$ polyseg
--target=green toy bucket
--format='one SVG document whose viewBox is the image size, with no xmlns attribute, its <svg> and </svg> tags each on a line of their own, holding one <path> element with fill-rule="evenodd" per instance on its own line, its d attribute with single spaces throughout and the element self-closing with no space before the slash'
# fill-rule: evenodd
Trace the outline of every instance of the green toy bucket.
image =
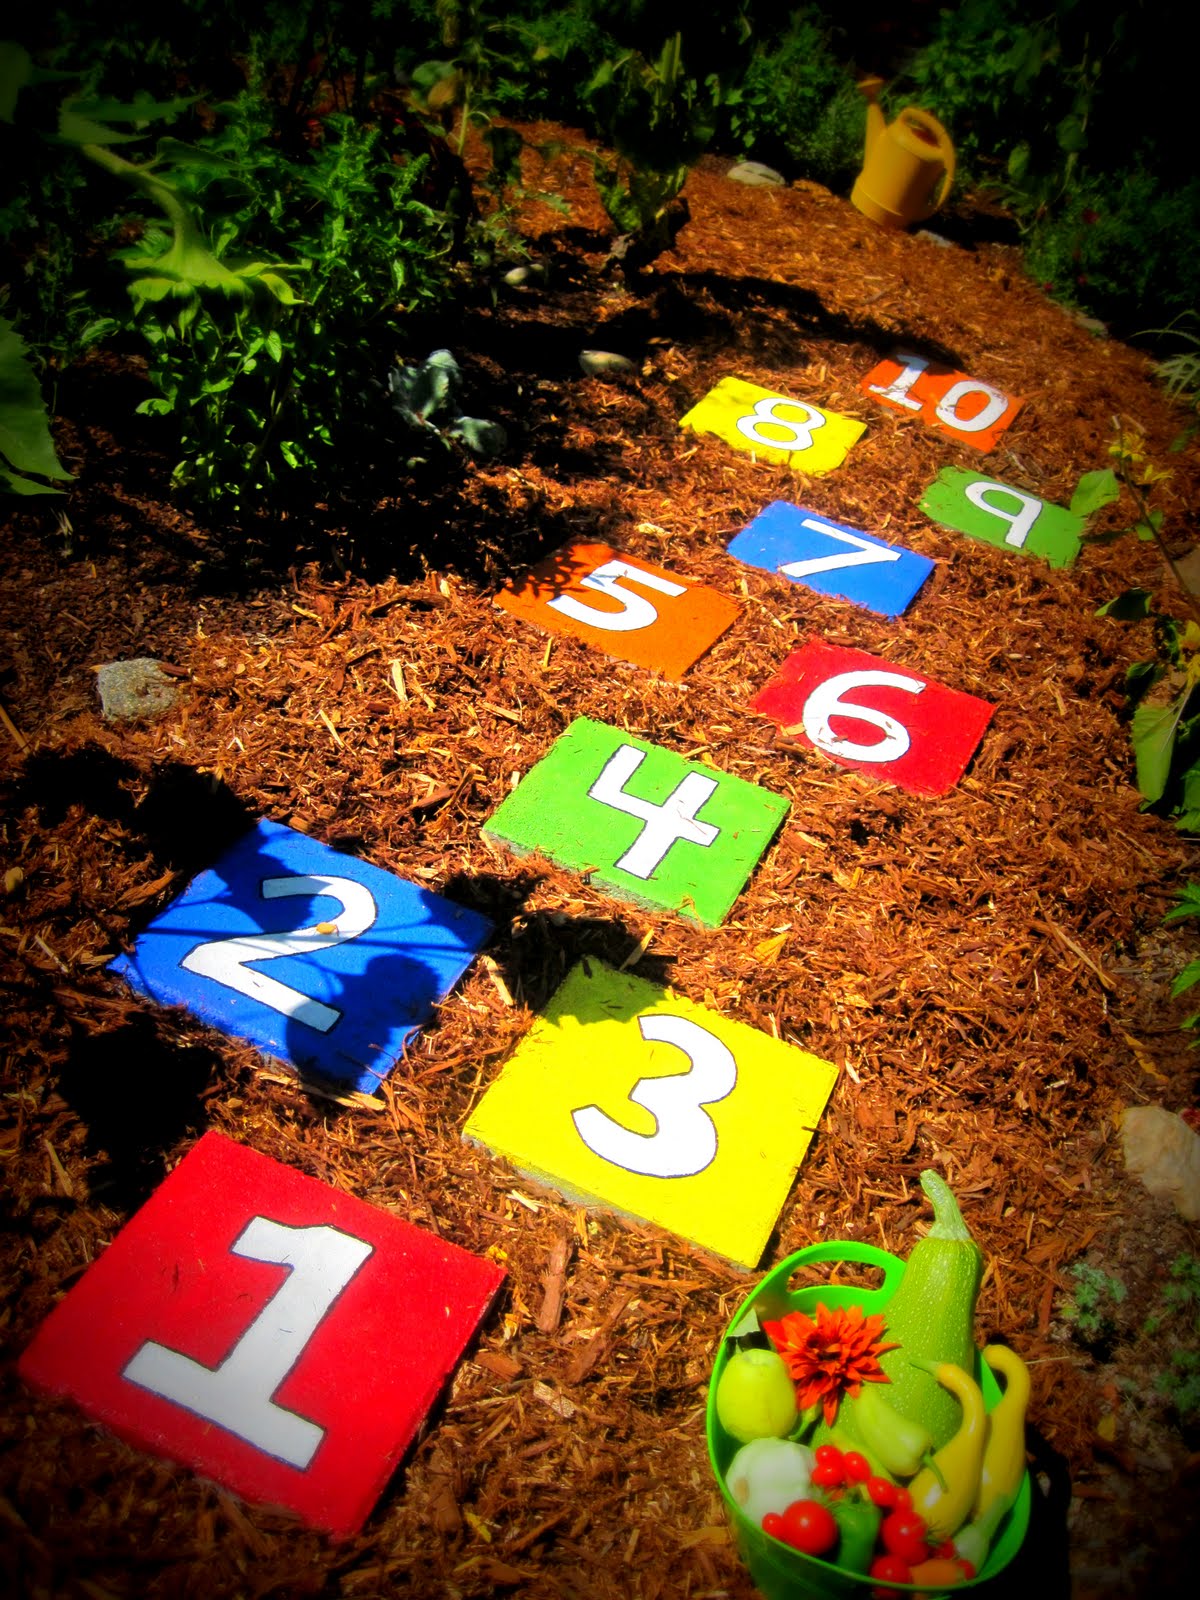
<svg viewBox="0 0 1200 1600">
<path fill-rule="evenodd" d="M 771 1321 L 791 1309 L 812 1315 L 818 1302 L 833 1310 L 858 1305 L 868 1314 L 883 1312 L 902 1279 L 906 1264 L 901 1259 L 865 1243 L 833 1241 L 799 1250 L 769 1273 L 739 1307 L 718 1352 L 709 1386 L 706 1421 L 709 1458 L 734 1530 L 737 1546 L 759 1591 L 770 1600 L 865 1600 L 877 1581 L 787 1547 L 746 1518 L 726 1487 L 725 1474 L 740 1445 L 722 1428 L 716 1413 L 716 1389 L 728 1357 L 730 1333 L 757 1303 Z M 990 1579 L 1006 1567 L 1020 1549 L 1029 1524 L 1032 1485 L 1027 1470 L 1013 1506 L 999 1528 L 985 1564 L 975 1578 L 938 1593 L 956 1595 Z M 885 1277 L 877 1289 L 840 1285 L 817 1285 L 793 1291 L 788 1287 L 795 1271 L 820 1262 L 850 1262 L 881 1269 Z M 977 1355 L 975 1376 L 989 1411 L 996 1406 L 1002 1392 L 990 1368 Z M 932 1595 L 928 1586 L 888 1584 L 901 1593 Z"/>
</svg>

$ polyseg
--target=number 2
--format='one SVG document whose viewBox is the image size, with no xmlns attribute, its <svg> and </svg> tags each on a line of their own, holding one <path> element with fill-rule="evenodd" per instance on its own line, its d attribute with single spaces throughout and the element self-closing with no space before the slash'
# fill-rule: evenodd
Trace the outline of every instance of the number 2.
<svg viewBox="0 0 1200 1600">
<path fill-rule="evenodd" d="M 736 428 L 754 444 L 764 447 L 793 451 L 809 449 L 813 443 L 812 433 L 826 425 L 828 419 L 823 414 L 802 402 L 779 396 L 765 396 L 756 403 L 752 413 L 737 419 Z M 759 430 L 764 422 L 790 431 L 794 436 L 792 442 L 777 440 L 766 436 Z M 778 406 L 788 406 L 805 413 L 802 420 L 775 415 Z"/>
<path fill-rule="evenodd" d="M 593 1104 L 573 1111 L 572 1120 L 584 1144 L 603 1160 L 640 1175 L 668 1178 L 694 1176 L 712 1164 L 718 1149 L 717 1127 L 703 1107 L 726 1098 L 737 1084 L 737 1067 L 732 1052 L 720 1039 L 693 1021 L 674 1015 L 653 1014 L 637 1018 L 642 1039 L 673 1044 L 688 1058 L 688 1070 L 668 1076 L 639 1078 L 627 1098 L 650 1112 L 656 1123 L 656 1132 L 648 1135 L 632 1131 Z"/>
<path fill-rule="evenodd" d="M 263 879 L 260 890 L 264 899 L 328 896 L 342 902 L 337 917 L 301 929 L 246 934 L 199 944 L 182 959 L 180 967 L 236 991 L 324 1034 L 340 1020 L 343 1013 L 248 965 L 290 955 L 299 957 L 342 944 L 362 935 L 373 925 L 379 912 L 370 890 L 357 880 L 320 874 Z"/>
<path fill-rule="evenodd" d="M 604 563 L 579 580 L 582 586 L 600 591 L 621 602 L 622 610 L 618 612 L 603 611 L 567 594 L 546 602 L 550 607 L 575 621 L 613 632 L 632 632 L 651 626 L 658 620 L 658 611 L 649 600 L 622 587 L 619 582 L 622 577 L 669 596 L 677 596 L 686 593 L 686 586 L 621 560 L 615 559 Z"/>
<path fill-rule="evenodd" d="M 183 1407 L 229 1431 L 260 1450 L 302 1471 L 308 1467 L 326 1431 L 321 1426 L 277 1404 L 272 1398 L 302 1354 L 339 1295 L 374 1251 L 373 1245 L 328 1226 L 293 1227 L 255 1215 L 232 1246 L 232 1253 L 247 1259 L 289 1267 L 289 1274 L 217 1367 L 211 1368 L 155 1340 L 143 1343 L 121 1374 L 129 1381 Z"/>
</svg>

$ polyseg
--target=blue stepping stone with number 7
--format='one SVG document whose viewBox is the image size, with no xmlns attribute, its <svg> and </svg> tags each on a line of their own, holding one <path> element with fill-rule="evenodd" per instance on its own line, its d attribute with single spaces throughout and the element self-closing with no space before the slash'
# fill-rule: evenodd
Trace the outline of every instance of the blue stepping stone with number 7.
<svg viewBox="0 0 1200 1600">
<path fill-rule="evenodd" d="M 935 566 L 928 558 L 784 501 L 775 501 L 769 505 L 728 544 L 728 553 L 745 563 L 806 585 L 817 592 L 841 598 L 888 617 L 903 614 Z"/>
<path fill-rule="evenodd" d="M 304 1071 L 358 1090 L 374 1092 L 398 1059 L 407 1040 L 430 1016 L 488 939 L 493 927 L 486 917 L 359 859 L 346 855 L 281 824 L 262 819 L 143 931 L 132 950 L 109 965 L 139 992 L 164 1005 L 183 1005 L 203 1020 Z"/>
</svg>

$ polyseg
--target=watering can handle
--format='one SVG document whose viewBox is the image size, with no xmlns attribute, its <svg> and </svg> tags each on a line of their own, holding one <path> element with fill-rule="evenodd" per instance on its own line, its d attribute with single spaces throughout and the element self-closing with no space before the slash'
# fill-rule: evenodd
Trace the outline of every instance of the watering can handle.
<svg viewBox="0 0 1200 1600">
<path fill-rule="evenodd" d="M 901 1259 L 870 1244 L 853 1241 L 832 1241 L 808 1246 L 788 1257 L 764 1278 L 754 1299 L 763 1292 L 775 1295 L 786 1293 L 792 1276 L 799 1268 L 822 1262 L 848 1262 L 881 1268 L 885 1276 L 880 1292 L 893 1293 L 904 1271 L 905 1264 Z"/>
<path fill-rule="evenodd" d="M 953 144 L 943 126 L 932 114 L 917 107 L 908 107 L 901 115 L 903 119 L 920 127 L 933 138 L 942 157 L 945 169 L 936 194 L 923 217 L 931 216 L 946 200 L 954 179 L 956 158 Z"/>
</svg>

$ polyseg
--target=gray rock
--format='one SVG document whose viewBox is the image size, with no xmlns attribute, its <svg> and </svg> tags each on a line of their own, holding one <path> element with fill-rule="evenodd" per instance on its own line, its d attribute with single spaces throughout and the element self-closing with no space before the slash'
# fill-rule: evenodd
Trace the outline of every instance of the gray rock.
<svg viewBox="0 0 1200 1600">
<path fill-rule="evenodd" d="M 637 368 L 634 362 L 625 356 L 616 353 L 589 349 L 584 349 L 579 356 L 579 363 L 582 371 L 587 376 L 605 380 L 612 380 L 628 378 L 636 375 Z"/>
<path fill-rule="evenodd" d="M 1192 1221 L 1200 1220 L 1200 1136 L 1177 1114 L 1158 1106 L 1140 1106 L 1127 1109 L 1120 1125 L 1126 1168 L 1139 1177 L 1149 1192 L 1172 1202 L 1181 1215 Z"/>
<path fill-rule="evenodd" d="M 730 168 L 726 175 L 730 180 L 750 186 L 786 186 L 786 179 L 779 172 L 763 163 L 752 161 L 744 161 Z"/>
<path fill-rule="evenodd" d="M 955 248 L 952 241 L 928 229 L 921 229 L 913 237 L 943 248 Z"/>
<path fill-rule="evenodd" d="M 175 702 L 177 691 L 173 681 L 153 658 L 135 658 L 130 660 L 105 664 L 97 669 L 97 683 L 103 717 L 109 721 L 125 721 L 156 716 L 168 710 Z"/>
</svg>

